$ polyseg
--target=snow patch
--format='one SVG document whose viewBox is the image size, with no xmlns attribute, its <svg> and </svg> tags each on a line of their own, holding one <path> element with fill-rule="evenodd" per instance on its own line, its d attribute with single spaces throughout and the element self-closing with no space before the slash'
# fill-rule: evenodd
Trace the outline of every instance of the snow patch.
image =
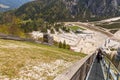
<svg viewBox="0 0 120 80">
<path fill-rule="evenodd" d="M 9 6 L 2 4 L 0 4 L 0 8 L 11 8 Z"/>
</svg>

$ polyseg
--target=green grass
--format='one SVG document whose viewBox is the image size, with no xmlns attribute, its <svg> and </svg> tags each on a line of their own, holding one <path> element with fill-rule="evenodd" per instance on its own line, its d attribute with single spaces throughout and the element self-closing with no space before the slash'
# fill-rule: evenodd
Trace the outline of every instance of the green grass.
<svg viewBox="0 0 120 80">
<path fill-rule="evenodd" d="M 85 29 L 78 26 L 70 26 L 70 29 L 74 31 L 79 30 L 77 29 L 85 30 Z"/>
<path fill-rule="evenodd" d="M 113 29 L 115 30 L 110 30 L 111 33 L 115 34 L 118 30 L 119 29 Z"/>
<path fill-rule="evenodd" d="M 33 43 L 28 42 L 24 42 L 9 40 L 4 40 L 0 39 L 0 73 L 3 75 L 5 75 L 11 78 L 12 78 L 20 75 L 18 74 L 22 67 L 23 68 L 25 66 L 31 64 L 29 65 L 34 65 L 38 63 L 39 62 L 43 62 L 48 63 L 52 61 L 54 61 L 58 59 L 62 59 L 66 61 L 73 62 L 74 62 L 81 59 L 82 58 L 86 56 L 85 54 L 73 52 L 68 50 L 58 48 L 45 45 Z"/>
<path fill-rule="evenodd" d="M 115 28 L 119 29 L 120 27 L 120 23 L 112 23 L 114 24 L 102 23 L 104 24 L 100 24 L 96 26 L 100 26 L 107 29 L 117 29 Z"/>
</svg>

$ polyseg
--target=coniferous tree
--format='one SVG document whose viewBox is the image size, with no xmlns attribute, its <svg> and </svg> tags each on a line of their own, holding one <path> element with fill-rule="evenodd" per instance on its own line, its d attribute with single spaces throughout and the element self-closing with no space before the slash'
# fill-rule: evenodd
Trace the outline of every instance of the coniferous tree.
<svg viewBox="0 0 120 80">
<path fill-rule="evenodd" d="M 65 39 L 63 43 L 63 48 L 66 49 L 66 44 Z"/>
<path fill-rule="evenodd" d="M 62 42 L 59 42 L 59 48 L 62 48 Z"/>
</svg>

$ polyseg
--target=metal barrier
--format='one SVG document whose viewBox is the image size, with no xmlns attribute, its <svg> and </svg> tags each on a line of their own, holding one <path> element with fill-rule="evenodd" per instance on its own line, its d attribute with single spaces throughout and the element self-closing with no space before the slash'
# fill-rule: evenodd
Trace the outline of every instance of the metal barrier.
<svg viewBox="0 0 120 80">
<path fill-rule="evenodd" d="M 104 57 L 101 63 L 103 69 L 105 80 L 120 80 L 120 73 L 112 63 L 106 56 L 105 59 Z"/>
<path fill-rule="evenodd" d="M 89 55 L 77 62 L 66 71 L 61 74 L 54 79 L 55 80 L 85 80 L 89 70 L 96 56 L 95 52 L 94 54 Z"/>
</svg>

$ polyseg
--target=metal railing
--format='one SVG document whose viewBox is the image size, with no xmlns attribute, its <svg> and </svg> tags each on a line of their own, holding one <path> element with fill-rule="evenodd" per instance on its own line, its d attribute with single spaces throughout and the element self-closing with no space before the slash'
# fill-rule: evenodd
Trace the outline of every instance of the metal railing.
<svg viewBox="0 0 120 80">
<path fill-rule="evenodd" d="M 88 76 L 90 72 L 90 70 L 92 67 L 94 61 L 96 57 L 96 56 L 95 52 L 94 54 L 89 55 L 77 62 L 66 71 L 61 74 L 54 79 L 55 80 L 87 80 Z M 105 55 L 101 62 L 102 70 L 103 70 L 104 78 L 106 80 L 120 80 L 120 73 L 117 69 L 112 63 Z"/>
<path fill-rule="evenodd" d="M 61 74 L 54 79 L 55 80 L 85 80 L 87 75 L 94 60 L 96 56 L 95 52 L 94 54 L 89 55 L 77 62 L 66 71 Z"/>
<path fill-rule="evenodd" d="M 120 73 L 117 69 L 107 57 L 105 56 L 102 60 L 101 64 L 102 66 L 105 79 L 106 80 L 120 80 Z"/>
</svg>

